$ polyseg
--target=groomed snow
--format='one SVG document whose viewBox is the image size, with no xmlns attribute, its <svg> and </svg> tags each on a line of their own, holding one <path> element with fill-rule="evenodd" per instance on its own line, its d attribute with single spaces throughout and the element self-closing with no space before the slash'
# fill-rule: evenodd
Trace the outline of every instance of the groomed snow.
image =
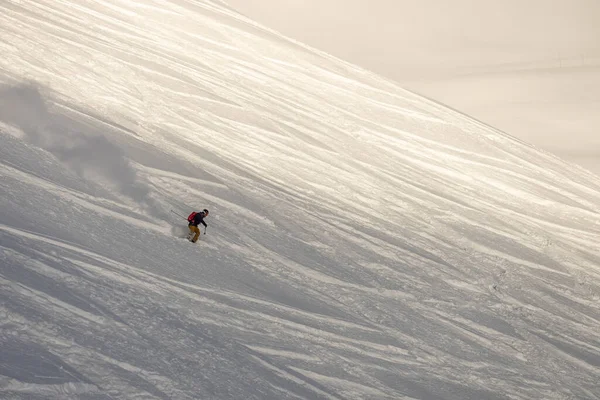
<svg viewBox="0 0 600 400">
<path fill-rule="evenodd" d="M 40 0 L 33 2 L 9 0 L 0 5 L 0 397 L 18 399 L 461 399 L 600 399 L 600 307 L 600 178 L 466 116 L 404 90 L 389 81 L 283 37 L 239 15 L 217 0 Z M 185 221 L 170 210 L 183 214 L 207 207 L 210 211 L 208 231 L 195 246 L 184 239 Z"/>
</svg>

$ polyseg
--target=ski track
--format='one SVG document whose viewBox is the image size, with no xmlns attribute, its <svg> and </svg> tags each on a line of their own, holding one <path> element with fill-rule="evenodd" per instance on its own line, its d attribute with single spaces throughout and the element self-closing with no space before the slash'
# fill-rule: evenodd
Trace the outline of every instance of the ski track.
<svg viewBox="0 0 600 400">
<path fill-rule="evenodd" d="M 0 398 L 156 399 L 239 398 L 252 399 L 600 399 L 600 343 L 596 336 L 600 326 L 600 179 L 468 117 L 397 87 L 388 81 L 263 28 L 215 0 L 20 1 L 0 2 L 0 262 Z M 182 221 L 169 211 L 185 212 L 203 207 L 211 209 L 208 232 L 195 246 L 172 235 Z M 102 151 L 108 162 L 93 156 Z"/>
</svg>

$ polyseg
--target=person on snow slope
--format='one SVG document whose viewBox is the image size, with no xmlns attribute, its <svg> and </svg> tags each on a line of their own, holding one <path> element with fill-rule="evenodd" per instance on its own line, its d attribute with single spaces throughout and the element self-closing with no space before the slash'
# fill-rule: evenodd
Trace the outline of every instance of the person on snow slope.
<svg viewBox="0 0 600 400">
<path fill-rule="evenodd" d="M 200 229 L 199 231 L 198 225 L 202 224 L 206 229 L 207 225 L 204 219 L 208 216 L 209 212 L 206 208 L 202 212 L 192 212 L 188 217 L 189 222 L 188 227 L 190 231 L 189 240 L 194 243 L 198 240 L 200 233 Z M 194 235 L 192 238 L 192 233 Z"/>
</svg>

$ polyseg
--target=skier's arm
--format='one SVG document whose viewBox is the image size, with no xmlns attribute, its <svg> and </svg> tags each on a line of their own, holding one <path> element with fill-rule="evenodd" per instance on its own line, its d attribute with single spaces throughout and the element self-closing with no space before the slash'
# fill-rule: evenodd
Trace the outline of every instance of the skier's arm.
<svg viewBox="0 0 600 400">
<path fill-rule="evenodd" d="M 201 224 L 207 227 L 207 225 L 203 220 L 203 218 L 201 214 L 199 213 L 197 214 L 196 215 L 194 221 L 196 225 L 200 225 Z"/>
</svg>

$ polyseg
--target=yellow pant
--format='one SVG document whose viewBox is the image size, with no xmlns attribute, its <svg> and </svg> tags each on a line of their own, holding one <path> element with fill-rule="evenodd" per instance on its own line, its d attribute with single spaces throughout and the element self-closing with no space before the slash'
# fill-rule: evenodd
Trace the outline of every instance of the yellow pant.
<svg viewBox="0 0 600 400">
<path fill-rule="evenodd" d="M 192 233 L 196 233 L 195 234 L 191 240 L 192 242 L 196 242 L 197 241 L 200 234 L 200 231 L 198 227 L 196 226 L 189 225 L 190 234 L 190 238 Z"/>
</svg>

